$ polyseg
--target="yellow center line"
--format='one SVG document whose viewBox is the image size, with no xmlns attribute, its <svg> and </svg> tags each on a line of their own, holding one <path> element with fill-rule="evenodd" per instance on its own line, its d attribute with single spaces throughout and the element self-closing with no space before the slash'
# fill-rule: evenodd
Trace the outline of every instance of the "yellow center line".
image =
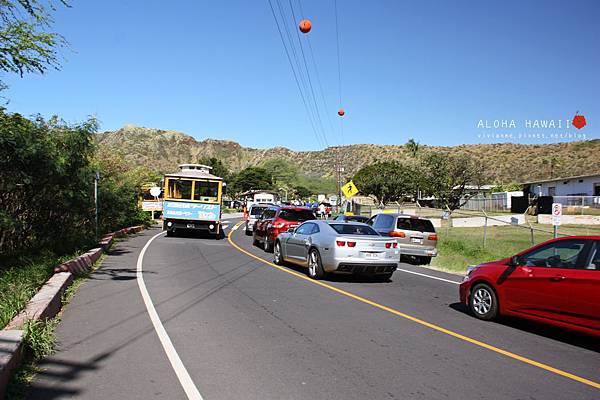
<svg viewBox="0 0 600 400">
<path fill-rule="evenodd" d="M 345 296 L 406 319 L 461 340 L 492 351 L 561 376 L 588 385 L 600 390 L 600 383 L 593 381 L 525 357 L 480 341 L 450 330 L 391 308 L 346 291 L 322 282 L 314 280 L 304 275 L 269 262 L 245 250 L 236 244 L 232 239 L 233 230 L 231 230 L 228 236 L 229 243 L 241 252 L 261 262 L 279 270 L 309 282 L 320 286 Z M 236 224 L 236 228 L 240 226 L 243 222 Z"/>
</svg>

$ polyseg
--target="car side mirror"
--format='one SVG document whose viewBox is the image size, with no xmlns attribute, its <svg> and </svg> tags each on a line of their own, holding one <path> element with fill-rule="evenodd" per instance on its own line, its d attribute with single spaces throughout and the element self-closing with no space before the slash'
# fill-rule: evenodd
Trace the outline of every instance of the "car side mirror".
<svg viewBox="0 0 600 400">
<path fill-rule="evenodd" d="M 520 261 L 519 257 L 517 256 L 512 256 L 508 264 L 508 266 L 515 267 L 519 265 Z"/>
<path fill-rule="evenodd" d="M 293 233 L 295 232 L 295 228 L 293 227 L 289 227 L 287 231 L 289 233 Z"/>
</svg>

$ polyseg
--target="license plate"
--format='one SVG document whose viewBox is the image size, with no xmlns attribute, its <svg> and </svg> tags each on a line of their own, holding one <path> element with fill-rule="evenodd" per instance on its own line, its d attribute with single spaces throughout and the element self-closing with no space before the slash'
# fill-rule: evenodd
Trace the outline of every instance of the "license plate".
<svg viewBox="0 0 600 400">
<path fill-rule="evenodd" d="M 411 238 L 411 242 L 414 243 L 418 244 L 422 244 L 422 239 L 418 238 Z"/>
<path fill-rule="evenodd" d="M 363 253 L 366 259 L 367 258 L 379 258 L 379 253 L 370 253 L 366 252 L 368 253 Z"/>
<path fill-rule="evenodd" d="M 188 222 L 187 227 L 188 228 L 195 228 L 195 225 L 193 224 L 189 224 Z"/>
</svg>

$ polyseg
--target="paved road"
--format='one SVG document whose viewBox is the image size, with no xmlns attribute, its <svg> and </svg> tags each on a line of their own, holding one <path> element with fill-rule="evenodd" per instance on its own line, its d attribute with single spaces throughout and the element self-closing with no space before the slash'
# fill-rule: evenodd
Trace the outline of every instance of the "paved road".
<svg viewBox="0 0 600 400">
<path fill-rule="evenodd" d="M 142 247 L 160 231 L 152 229 L 117 245 L 102 267 L 85 283 L 67 308 L 57 332 L 60 343 L 57 354 L 48 359 L 31 392 L 30 399 L 54 399 L 58 398 L 187 399 L 179 379 L 187 374 L 204 399 L 458 399 L 600 399 L 600 390 L 575 380 L 580 377 L 600 382 L 600 345 L 588 337 L 514 320 L 488 324 L 470 317 L 456 303 L 458 277 L 404 264 L 388 283 L 356 279 L 327 280 L 323 286 L 302 278 L 303 271 L 288 267 L 281 270 L 239 251 L 227 241 L 193 237 L 167 238 L 159 234 L 147 248 L 143 260 L 143 280 L 163 327 L 182 364 L 176 375 L 172 353 L 169 360 L 149 316 L 136 280 L 136 264 Z M 251 246 L 251 239 L 236 229 L 230 237 L 242 250 L 269 261 L 271 256 Z M 518 355 L 542 364 L 535 366 L 514 358 Z M 431 328 L 427 323 L 446 329 L 446 333 Z M 497 348 L 511 352 L 508 356 L 496 352 Z M 479 346 L 480 342 L 493 346 L 492 350 Z M 575 375 L 573 379 L 558 374 L 566 372 Z M 539 367 L 555 367 L 554 373 Z M 411 273 L 428 274 L 441 280 Z M 447 333 L 465 335 L 460 339 Z"/>
</svg>

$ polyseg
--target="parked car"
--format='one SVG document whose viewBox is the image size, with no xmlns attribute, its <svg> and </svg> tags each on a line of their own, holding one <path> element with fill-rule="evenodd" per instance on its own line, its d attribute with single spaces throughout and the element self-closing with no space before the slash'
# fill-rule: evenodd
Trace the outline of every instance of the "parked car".
<svg viewBox="0 0 600 400">
<path fill-rule="evenodd" d="M 311 209 L 303 207 L 291 206 L 270 206 L 264 210 L 260 218 L 255 222 L 253 232 L 253 245 L 262 245 L 265 251 L 270 252 L 273 250 L 273 245 L 277 236 L 282 232 L 286 231 L 291 227 L 296 227 L 305 221 L 316 219 L 315 215 Z"/>
<path fill-rule="evenodd" d="M 490 320 L 500 315 L 511 315 L 570 329 L 600 337 L 600 236 L 571 236 L 551 240 L 533 247 L 511 257 L 470 267 L 459 289 L 460 301 L 467 306 L 472 314 L 479 319 Z"/>
<path fill-rule="evenodd" d="M 349 215 L 351 216 L 345 215 L 339 215 L 334 218 L 334 221 L 343 222 L 357 222 L 366 223 L 369 219 L 369 217 L 360 215 Z"/>
<path fill-rule="evenodd" d="M 412 256 L 418 264 L 430 264 L 431 258 L 437 256 L 437 242 L 438 238 L 432 222 L 428 219 L 410 215 L 381 213 L 374 216 L 367 222 L 370 225 L 379 233 L 384 236 L 394 237 L 397 241 L 402 255 Z"/>
<path fill-rule="evenodd" d="M 351 274 L 364 274 L 377 275 L 385 279 L 389 279 L 397 268 L 400 256 L 397 248 L 398 244 L 389 238 L 383 237 L 368 225 L 361 223 L 315 220 L 306 222 L 296 228 L 280 234 L 275 241 L 274 254 L 274 262 L 280 265 L 286 262 L 297 264 L 307 268 L 309 276 L 314 279 L 321 279 L 328 273 Z"/>
<path fill-rule="evenodd" d="M 266 203 L 258 203 L 256 204 L 252 204 L 248 210 L 248 214 L 245 225 L 245 232 L 248 236 L 252 235 L 254 226 L 259 217 L 262 215 L 263 211 L 267 209 L 272 204 Z"/>
</svg>

